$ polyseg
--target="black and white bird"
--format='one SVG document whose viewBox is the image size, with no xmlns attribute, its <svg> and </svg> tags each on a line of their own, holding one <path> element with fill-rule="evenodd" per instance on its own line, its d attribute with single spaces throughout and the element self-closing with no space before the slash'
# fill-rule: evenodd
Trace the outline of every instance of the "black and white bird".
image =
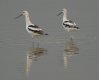
<svg viewBox="0 0 99 80">
<path fill-rule="evenodd" d="M 65 29 L 69 32 L 80 30 L 79 26 L 78 28 L 76 24 L 76 23 L 72 21 L 67 19 L 67 9 L 64 8 L 60 13 L 59 12 L 57 16 L 61 15 L 63 12 L 63 20 L 62 24 Z"/>
<path fill-rule="evenodd" d="M 43 35 L 47 35 L 49 34 L 45 34 L 43 30 L 40 28 L 38 28 L 40 27 L 32 23 L 30 19 L 29 12 L 25 10 L 23 11 L 22 11 L 20 15 L 14 18 L 16 19 L 22 16 L 23 14 L 25 16 L 26 24 L 26 29 L 29 34 L 33 36 L 31 37 Z"/>
</svg>

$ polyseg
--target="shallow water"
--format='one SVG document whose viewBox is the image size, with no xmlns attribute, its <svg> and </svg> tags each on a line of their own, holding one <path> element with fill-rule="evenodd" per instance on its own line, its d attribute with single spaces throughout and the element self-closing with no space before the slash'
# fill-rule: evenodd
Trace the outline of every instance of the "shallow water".
<svg viewBox="0 0 99 80">
<path fill-rule="evenodd" d="M 10 0 L 7 1 L 5 0 L 1 1 L 0 2 L 0 18 L 0 65 L 0 79 L 5 80 L 26 80 L 24 79 L 33 80 L 67 80 L 99 80 L 99 75 L 98 77 L 99 71 L 99 41 L 99 21 L 99 16 L 98 18 L 99 8 L 98 10 L 99 4 L 98 6 L 99 1 L 95 0 L 93 1 L 85 0 L 81 1 L 77 0 L 66 0 L 68 1 L 60 0 L 47 0 L 49 1 L 41 0 L 42 1 L 36 0 L 27 0 L 29 1 L 22 0 L 18 1 Z M 19 18 L 21 19 L 16 20 L 12 19 L 15 17 L 19 14 L 22 9 L 28 10 L 30 13 L 31 18 L 34 24 L 37 24 L 41 26 L 44 30 L 46 32 L 50 35 L 40 37 L 40 42 L 39 44 L 37 39 L 34 39 L 34 44 L 36 45 L 33 45 L 33 41 L 31 36 L 26 32 L 25 27 L 25 22 L 24 17 Z M 61 25 L 62 19 L 61 21 L 62 16 L 58 17 L 56 16 L 57 12 L 63 8 L 65 7 L 69 10 L 68 14 L 69 18 L 75 21 L 80 28 L 82 30 L 75 32 L 71 33 L 72 37 L 72 41 L 71 38 L 68 32 L 63 29 Z M 29 59 L 27 56 L 29 55 L 34 57 L 30 57 L 30 62 L 29 64 Z"/>
</svg>

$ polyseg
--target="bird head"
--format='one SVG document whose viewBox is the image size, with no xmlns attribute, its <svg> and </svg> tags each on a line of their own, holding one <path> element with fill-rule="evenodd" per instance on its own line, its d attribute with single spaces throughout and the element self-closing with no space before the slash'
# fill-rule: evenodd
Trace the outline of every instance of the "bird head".
<svg viewBox="0 0 99 80">
<path fill-rule="evenodd" d="M 14 18 L 17 19 L 24 15 L 24 16 L 29 15 L 28 11 L 24 10 L 25 11 L 22 11 L 20 15 Z"/>
<path fill-rule="evenodd" d="M 29 14 L 28 11 L 25 10 L 20 13 L 23 15 L 28 15 Z"/>
<path fill-rule="evenodd" d="M 56 15 L 58 16 L 62 14 L 62 13 L 66 13 L 67 12 L 66 8 L 63 8 L 62 11 L 61 11 Z"/>
</svg>

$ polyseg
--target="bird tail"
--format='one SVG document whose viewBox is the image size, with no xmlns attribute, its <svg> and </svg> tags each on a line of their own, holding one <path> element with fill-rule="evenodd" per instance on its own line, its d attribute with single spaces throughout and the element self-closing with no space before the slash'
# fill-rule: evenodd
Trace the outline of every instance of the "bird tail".
<svg viewBox="0 0 99 80">
<path fill-rule="evenodd" d="M 44 35 L 48 35 L 46 32 Z"/>
<path fill-rule="evenodd" d="M 77 27 L 78 30 L 81 30 L 79 29 L 81 28 Z"/>
</svg>

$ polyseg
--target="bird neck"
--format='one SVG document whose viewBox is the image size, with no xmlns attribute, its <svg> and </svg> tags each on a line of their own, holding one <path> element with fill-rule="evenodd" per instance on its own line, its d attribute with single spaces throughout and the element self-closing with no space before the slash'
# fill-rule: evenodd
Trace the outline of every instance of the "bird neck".
<svg viewBox="0 0 99 80">
<path fill-rule="evenodd" d="M 32 23 L 30 19 L 29 15 L 25 15 L 26 22 L 26 26 L 33 24 Z"/>
<path fill-rule="evenodd" d="M 63 22 L 66 21 L 67 21 L 67 11 L 64 11 L 63 14 Z"/>
</svg>

